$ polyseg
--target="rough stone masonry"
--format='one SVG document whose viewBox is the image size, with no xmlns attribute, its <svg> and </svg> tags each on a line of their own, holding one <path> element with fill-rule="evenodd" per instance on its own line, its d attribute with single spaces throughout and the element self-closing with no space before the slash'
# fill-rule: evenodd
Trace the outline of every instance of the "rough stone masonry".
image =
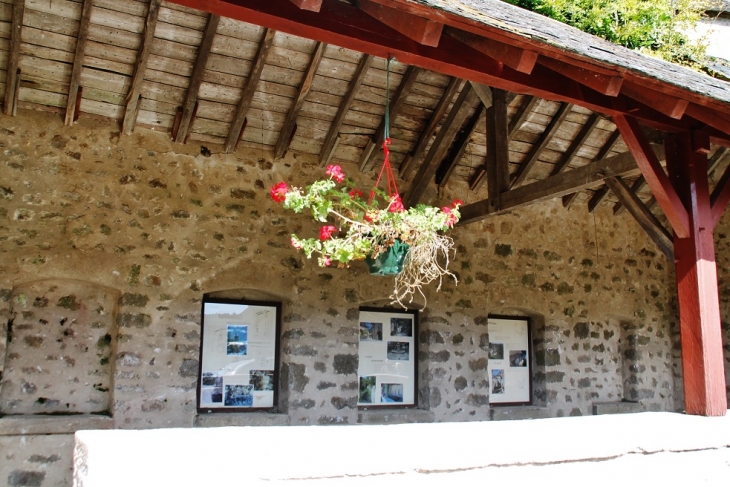
<svg viewBox="0 0 730 487">
<path fill-rule="evenodd" d="M 315 425 L 399 421 L 478 421 L 496 417 L 489 403 L 487 366 L 488 314 L 513 314 L 532 318 L 534 408 L 507 410 L 507 417 L 587 415 L 595 402 L 636 401 L 647 410 L 674 410 L 682 408 L 681 368 L 673 268 L 628 215 L 613 217 L 608 206 L 591 214 L 579 207 L 567 212 L 558 202 L 544 203 L 453 230 L 457 250 L 450 266 L 459 279 L 426 290 L 427 307 L 420 315 L 417 410 L 384 414 L 357 412 L 358 308 L 388 305 L 392 281 L 370 276 L 359 262 L 347 269 L 321 268 L 289 247 L 289 234 L 316 231 L 310 218 L 285 212 L 269 198 L 268 188 L 280 180 L 299 187 L 324 175 L 315 157 L 290 154 L 275 163 L 269 151 L 254 147 L 223 155 L 221 147 L 171 143 L 168 134 L 142 129 L 123 137 L 116 125 L 85 118 L 66 128 L 58 115 L 24 111 L 16 117 L 0 117 L 0 414 L 0 480 L 12 485 L 70 485 L 72 432 L 77 428 L 64 413 L 104 416 L 112 428 L 190 427 L 211 421 L 196 416 L 196 389 L 199 359 L 201 298 L 205 294 L 283 302 L 279 414 L 216 414 L 217 424 L 272 424 Z M 723 318 L 728 321 L 728 225 L 726 217 L 716 234 Z M 428 193 L 431 204 L 476 199 L 464 183 L 456 183 L 443 194 Z M 343 164 L 343 170 L 367 189 L 375 174 L 359 174 L 354 164 Z M 730 357 L 730 330 L 724 325 L 726 357 Z"/>
</svg>

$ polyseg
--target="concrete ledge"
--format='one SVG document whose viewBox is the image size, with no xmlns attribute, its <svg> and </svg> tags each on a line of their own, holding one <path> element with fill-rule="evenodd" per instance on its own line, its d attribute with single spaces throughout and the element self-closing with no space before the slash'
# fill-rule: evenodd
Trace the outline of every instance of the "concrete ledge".
<svg viewBox="0 0 730 487">
<path fill-rule="evenodd" d="M 601 402 L 593 403 L 593 415 L 616 414 L 622 414 L 643 412 L 645 410 L 643 404 L 636 402 Z"/>
<path fill-rule="evenodd" d="M 196 415 L 193 422 L 194 427 L 218 427 L 241 426 L 287 426 L 290 424 L 289 417 L 283 414 L 261 413 L 212 413 L 208 414 Z"/>
<path fill-rule="evenodd" d="M 114 426 L 114 421 L 112 417 L 97 415 L 72 415 L 64 416 L 58 415 L 50 416 L 28 415 L 8 415 L 0 418 L 0 436 L 29 435 L 58 434 L 73 434 L 77 431 L 82 430 L 99 430 L 112 429 Z"/>
<path fill-rule="evenodd" d="M 503 407 L 492 407 L 490 414 L 490 419 L 494 421 L 510 420 L 543 419 L 552 417 L 551 413 L 549 409 L 535 406 L 507 406 Z"/>
<path fill-rule="evenodd" d="M 371 425 L 382 424 L 395 424 L 418 423 L 432 423 L 435 419 L 434 413 L 430 411 L 417 409 L 406 409 L 404 410 L 361 410 L 358 414 L 358 423 Z"/>
</svg>

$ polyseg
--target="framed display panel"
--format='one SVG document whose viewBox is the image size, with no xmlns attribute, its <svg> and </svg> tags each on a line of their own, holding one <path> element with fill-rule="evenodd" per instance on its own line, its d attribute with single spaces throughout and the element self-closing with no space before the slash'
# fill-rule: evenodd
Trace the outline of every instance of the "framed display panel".
<svg viewBox="0 0 730 487">
<path fill-rule="evenodd" d="M 197 408 L 199 413 L 228 411 L 233 412 L 271 410 L 276 408 L 278 399 L 279 365 L 279 343 L 281 316 L 281 304 L 277 303 L 209 298 L 204 297 L 202 307 L 200 372 L 198 381 Z"/>
<path fill-rule="evenodd" d="M 489 396 L 491 405 L 531 405 L 532 391 L 532 352 L 530 323 L 529 318 L 523 317 L 499 316 L 488 316 L 489 348 L 488 354 Z"/>
<path fill-rule="evenodd" d="M 359 365 L 358 369 L 359 385 L 358 407 L 362 409 L 379 408 L 402 408 L 415 407 L 417 398 L 417 377 L 416 372 L 418 315 L 416 311 L 405 311 L 401 309 L 361 308 L 359 315 Z"/>
</svg>

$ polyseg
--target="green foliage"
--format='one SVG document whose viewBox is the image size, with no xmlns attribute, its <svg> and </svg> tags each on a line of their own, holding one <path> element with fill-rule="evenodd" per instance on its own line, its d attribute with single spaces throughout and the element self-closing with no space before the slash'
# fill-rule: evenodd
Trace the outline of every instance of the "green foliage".
<svg viewBox="0 0 730 487">
<path fill-rule="evenodd" d="M 709 0 L 505 0 L 508 2 L 552 18 L 620 45 L 662 58 L 668 61 L 700 69 L 699 63 L 704 57 L 706 47 L 702 42 L 690 40 L 686 33 L 693 30 L 709 4 Z"/>
</svg>

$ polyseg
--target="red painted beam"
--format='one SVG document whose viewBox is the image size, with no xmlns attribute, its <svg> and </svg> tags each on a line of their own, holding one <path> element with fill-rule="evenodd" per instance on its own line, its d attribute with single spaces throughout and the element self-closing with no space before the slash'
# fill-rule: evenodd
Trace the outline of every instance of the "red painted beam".
<svg viewBox="0 0 730 487">
<path fill-rule="evenodd" d="M 443 28 L 443 24 L 418 16 L 407 13 L 390 7 L 366 0 L 359 0 L 358 5 L 361 10 L 375 18 L 381 22 L 420 44 L 434 47 L 438 46 L 441 36 Z"/>
<path fill-rule="evenodd" d="M 675 232 L 681 238 L 689 238 L 689 219 L 687 210 L 677 194 L 664 170 L 661 166 L 651 147 L 650 143 L 635 119 L 620 114 L 612 119 L 621 133 L 623 139 L 636 161 L 638 166 Z"/>
<path fill-rule="evenodd" d="M 679 308 L 685 406 L 685 413 L 708 416 L 722 416 L 726 414 L 727 400 L 716 265 L 712 227 L 713 221 L 708 183 L 706 156 L 693 150 L 690 132 L 668 136 L 665 142 L 667 165 L 671 180 L 685 205 L 689 210 L 689 234 L 686 239 L 675 236 L 674 242 Z"/>
<path fill-rule="evenodd" d="M 521 73 L 530 74 L 532 71 L 538 58 L 538 54 L 533 51 L 513 46 L 467 32 L 456 29 L 447 29 L 446 33 L 463 43 L 493 58 L 507 66 Z"/>
<path fill-rule="evenodd" d="M 645 105 L 650 106 L 662 113 L 674 119 L 681 120 L 690 102 L 686 100 L 653 90 L 645 86 L 626 81 L 622 87 L 621 92 Z"/>
<path fill-rule="evenodd" d="M 608 75 L 569 64 L 559 60 L 544 56 L 540 56 L 538 62 L 548 68 L 601 93 L 610 96 L 617 96 L 620 92 L 624 80 L 616 72 L 612 75 Z"/>
</svg>

